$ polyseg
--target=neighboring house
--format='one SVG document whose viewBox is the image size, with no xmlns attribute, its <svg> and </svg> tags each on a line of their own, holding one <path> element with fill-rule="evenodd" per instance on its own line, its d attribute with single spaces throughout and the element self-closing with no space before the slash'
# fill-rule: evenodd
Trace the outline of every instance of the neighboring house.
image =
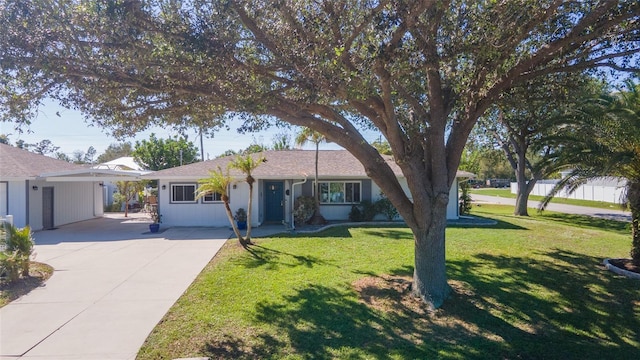
<svg viewBox="0 0 640 360">
<path fill-rule="evenodd" d="M 103 216 L 103 192 L 102 187 L 105 181 L 114 181 L 118 179 L 136 179 L 137 177 L 127 172 L 108 170 L 92 169 L 34 153 L 4 144 L 0 144 L 0 216 L 12 215 L 14 224 L 19 227 L 29 226 L 34 230 L 49 229 L 66 224 Z"/>
<path fill-rule="evenodd" d="M 253 226 L 269 223 L 291 223 L 294 200 L 302 195 L 312 196 L 315 170 L 315 151 L 295 150 L 267 151 L 262 153 L 267 161 L 256 168 L 252 175 L 255 179 L 252 217 L 251 222 Z M 198 186 L 197 180 L 207 177 L 210 170 L 219 168 L 225 169 L 234 156 L 220 158 L 159 171 L 144 176 L 144 178 L 158 180 L 158 204 L 164 226 L 228 226 L 228 220 L 218 194 L 195 200 L 194 192 Z M 321 213 L 328 220 L 348 220 L 348 215 L 353 205 L 365 200 L 374 202 L 380 198 L 380 189 L 366 174 L 363 166 L 355 157 L 345 150 L 319 151 L 319 172 Z M 235 212 L 239 208 L 246 208 L 248 200 L 248 187 L 241 172 L 231 169 L 230 173 L 238 181 L 229 190 L 231 210 Z M 458 219 L 458 187 L 456 182 L 451 189 L 447 217 L 451 219 Z M 385 156 L 386 160 L 397 175 L 402 186 L 408 193 L 406 180 L 390 156 Z M 460 173 L 459 177 L 470 177 L 468 173 Z"/>
<path fill-rule="evenodd" d="M 104 163 L 102 163 L 94 166 L 93 168 L 98 169 L 121 170 L 126 170 L 145 171 L 142 167 L 136 163 L 133 157 L 121 157 Z"/>
</svg>

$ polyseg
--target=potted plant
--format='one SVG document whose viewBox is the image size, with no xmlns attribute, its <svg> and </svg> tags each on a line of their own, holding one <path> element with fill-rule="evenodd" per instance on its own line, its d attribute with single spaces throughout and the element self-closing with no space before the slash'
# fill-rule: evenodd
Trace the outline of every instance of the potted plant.
<svg viewBox="0 0 640 360">
<path fill-rule="evenodd" d="M 151 233 L 157 233 L 159 230 L 159 224 L 161 223 L 161 219 L 162 215 L 158 213 L 158 211 L 157 206 L 151 206 L 150 209 L 150 215 L 153 223 L 149 225 L 149 228 Z"/>
<path fill-rule="evenodd" d="M 237 226 L 239 230 L 243 230 L 247 229 L 247 214 L 244 208 L 239 208 L 235 213 L 234 219 L 236 220 Z"/>
</svg>

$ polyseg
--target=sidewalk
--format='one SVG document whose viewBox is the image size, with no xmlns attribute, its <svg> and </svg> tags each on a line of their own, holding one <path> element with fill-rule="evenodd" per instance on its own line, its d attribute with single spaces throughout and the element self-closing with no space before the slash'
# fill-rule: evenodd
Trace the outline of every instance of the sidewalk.
<svg viewBox="0 0 640 360">
<path fill-rule="evenodd" d="M 618 209 L 615 205 L 610 209 L 605 209 L 589 207 L 571 205 L 550 203 L 545 210 L 570 214 L 585 215 L 601 218 L 629 222 L 631 221 L 631 217 L 630 213 Z M 515 206 L 516 199 L 496 196 L 490 196 L 475 194 L 471 194 L 472 202 L 474 202 L 510 205 Z M 537 211 L 540 202 L 536 201 L 528 201 L 528 207 L 533 208 Z"/>
<path fill-rule="evenodd" d="M 74 360 L 85 359 L 135 359 L 137 352 L 150 332 L 230 236 L 228 229 L 195 228 L 171 228 L 159 234 L 148 234 L 148 223 L 135 220 L 101 218 L 63 226 L 56 230 L 35 232 L 37 260 L 53 266 L 55 271 L 52 277 L 41 287 L 0 309 L 0 359 Z"/>
</svg>

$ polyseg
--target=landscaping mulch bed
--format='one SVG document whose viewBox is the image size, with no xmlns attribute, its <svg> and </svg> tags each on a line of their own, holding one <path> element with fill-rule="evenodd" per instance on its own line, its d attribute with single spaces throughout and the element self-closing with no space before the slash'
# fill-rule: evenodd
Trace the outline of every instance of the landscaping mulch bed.
<svg viewBox="0 0 640 360">
<path fill-rule="evenodd" d="M 384 274 L 378 277 L 366 277 L 356 280 L 352 285 L 359 294 L 362 302 L 373 308 L 386 312 L 396 311 L 400 308 L 409 309 L 418 314 L 424 314 L 424 307 L 422 301 L 411 294 L 412 278 L 407 276 L 393 276 Z"/>
<path fill-rule="evenodd" d="M 54 271 L 52 267 L 46 264 L 37 262 L 31 262 L 30 267 L 29 276 L 21 278 L 14 282 L 10 283 L 4 282 L 0 282 L 0 308 L 28 293 L 32 290 L 40 286 L 42 286 L 45 281 L 50 278 Z"/>
<path fill-rule="evenodd" d="M 610 258 L 609 263 L 619 268 L 632 272 L 640 274 L 640 266 L 634 265 L 631 259 L 611 259 Z"/>
</svg>

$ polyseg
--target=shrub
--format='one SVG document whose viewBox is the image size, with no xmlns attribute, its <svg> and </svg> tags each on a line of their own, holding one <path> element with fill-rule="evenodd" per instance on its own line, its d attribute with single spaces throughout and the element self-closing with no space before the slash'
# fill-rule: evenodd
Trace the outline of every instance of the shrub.
<svg viewBox="0 0 640 360">
<path fill-rule="evenodd" d="M 390 200 L 381 193 L 381 199 L 377 200 L 375 204 L 377 211 L 385 216 L 387 220 L 392 221 L 398 217 L 398 212 L 394 205 L 392 204 Z"/>
<path fill-rule="evenodd" d="M 235 213 L 234 219 L 239 222 L 246 222 L 247 220 L 247 214 L 244 208 L 239 208 Z"/>
<path fill-rule="evenodd" d="M 472 206 L 472 199 L 469 193 L 470 186 L 467 181 L 461 181 L 460 184 L 461 194 L 459 200 L 459 215 L 466 215 L 470 213 Z"/>
<path fill-rule="evenodd" d="M 22 271 L 23 267 L 23 259 L 19 256 L 17 252 L 0 252 L 0 276 L 5 277 L 7 282 L 12 282 L 18 280 Z"/>
<path fill-rule="evenodd" d="M 363 218 L 362 213 L 358 206 L 359 205 L 352 205 L 351 211 L 350 212 L 348 216 L 350 221 L 355 222 L 359 222 L 363 221 Z"/>
<path fill-rule="evenodd" d="M 308 196 L 299 196 L 294 202 L 294 208 L 293 215 L 296 223 L 306 223 L 312 216 L 314 212 L 315 208 L 315 198 Z"/>
<path fill-rule="evenodd" d="M 159 214 L 157 205 L 151 205 L 149 209 L 149 214 L 154 224 L 158 224 L 161 223 L 162 216 L 163 215 Z"/>
<path fill-rule="evenodd" d="M 125 198 L 124 197 L 121 193 L 117 192 L 113 194 L 113 202 L 111 205 L 111 212 L 121 212 L 122 210 L 122 206 L 124 203 Z"/>
<path fill-rule="evenodd" d="M 33 250 L 34 244 L 32 234 L 29 226 L 19 229 L 10 224 L 6 223 L 3 225 L 6 236 L 1 239 L 3 251 L 0 260 L 1 273 L 6 273 L 10 281 L 16 280 L 20 275 L 25 276 L 29 276 L 29 263 Z"/>
<path fill-rule="evenodd" d="M 362 206 L 362 211 L 363 221 L 372 221 L 378 213 L 378 211 L 375 205 L 375 204 L 370 201 L 366 200 L 365 200 L 360 203 L 361 208 Z"/>
<path fill-rule="evenodd" d="M 378 211 L 374 203 L 366 200 L 362 200 L 360 204 L 356 205 L 353 205 L 349 214 L 349 220 L 356 222 L 368 221 L 372 221 L 376 215 L 377 215 Z"/>
</svg>

